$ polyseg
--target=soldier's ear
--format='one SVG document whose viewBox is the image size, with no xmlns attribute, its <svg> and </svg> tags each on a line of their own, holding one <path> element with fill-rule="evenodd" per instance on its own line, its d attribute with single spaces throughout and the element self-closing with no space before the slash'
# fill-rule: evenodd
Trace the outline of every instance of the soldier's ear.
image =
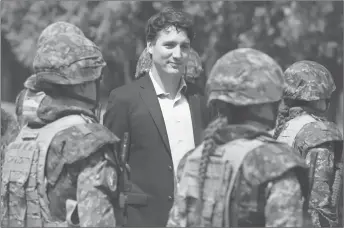
<svg viewBox="0 0 344 228">
<path fill-rule="evenodd" d="M 147 49 L 148 53 L 152 54 L 153 44 L 152 42 L 147 42 Z"/>
</svg>

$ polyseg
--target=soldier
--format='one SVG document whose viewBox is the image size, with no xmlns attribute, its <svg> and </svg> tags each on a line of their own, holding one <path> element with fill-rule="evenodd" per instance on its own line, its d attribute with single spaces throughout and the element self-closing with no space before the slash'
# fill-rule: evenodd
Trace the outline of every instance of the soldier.
<svg viewBox="0 0 344 228">
<path fill-rule="evenodd" d="M 171 211 L 167 226 L 172 227 L 187 227 L 191 226 L 212 227 L 262 227 L 266 226 L 281 227 L 302 227 L 304 214 L 302 198 L 307 196 L 308 181 L 307 176 L 307 167 L 300 157 L 294 154 L 288 145 L 276 142 L 267 131 L 273 128 L 276 118 L 279 103 L 282 97 L 283 79 L 283 73 L 279 65 L 267 55 L 259 51 L 248 48 L 241 48 L 229 52 L 219 59 L 214 66 L 207 81 L 208 105 L 214 106 L 218 113 L 218 117 L 207 127 L 203 143 L 195 149 L 186 154 L 180 163 L 177 171 L 179 183 L 177 195 Z"/>
<path fill-rule="evenodd" d="M 46 39 L 37 51 L 33 64 L 35 74 L 24 83 L 28 91 L 23 98 L 24 109 L 22 115 L 26 122 L 15 141 L 10 144 L 6 150 L 2 176 L 1 200 L 3 204 L 1 219 L 2 227 L 32 227 L 73 226 L 112 227 L 118 224 L 117 210 L 118 192 L 117 179 L 119 173 L 117 152 L 118 138 L 98 122 L 99 96 L 99 85 L 103 68 L 106 64 L 97 46 L 85 37 L 72 33 L 59 33 Z"/>
<path fill-rule="evenodd" d="M 342 164 L 340 160 L 342 151 L 342 145 L 343 141 L 342 134 L 334 123 L 328 121 L 325 116 L 328 109 L 331 95 L 336 88 L 331 73 L 324 66 L 312 61 L 299 61 L 290 66 L 284 73 L 286 82 L 283 99 L 283 105 L 280 112 L 274 136 L 278 141 L 284 142 L 295 148 L 300 155 L 305 159 L 307 164 L 310 165 L 311 156 L 317 156 L 316 167 L 312 192 L 310 198 L 310 211 L 312 218 L 313 225 L 319 227 L 338 226 L 337 207 L 338 209 L 338 198 L 341 194 L 339 188 L 342 184 L 341 178 L 342 172 Z"/>
</svg>

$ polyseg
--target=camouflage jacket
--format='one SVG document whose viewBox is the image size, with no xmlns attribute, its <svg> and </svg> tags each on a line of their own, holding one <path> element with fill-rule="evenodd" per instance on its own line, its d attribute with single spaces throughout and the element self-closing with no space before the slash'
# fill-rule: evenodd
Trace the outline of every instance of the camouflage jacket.
<svg viewBox="0 0 344 228">
<path fill-rule="evenodd" d="M 261 227 L 267 226 L 280 227 L 290 226 L 299 227 L 303 226 L 303 220 L 302 197 L 306 197 L 308 185 L 306 166 L 300 157 L 292 153 L 292 149 L 289 146 L 276 142 L 268 136 L 262 145 L 250 151 L 244 159 L 241 165 L 237 176 L 234 183 L 234 187 L 231 193 L 230 201 L 224 203 L 229 205 L 229 215 L 232 226 L 248 227 L 252 226 Z M 167 226 L 172 227 L 198 226 L 194 222 L 193 197 L 180 195 L 182 187 L 183 181 L 184 176 L 187 171 L 185 168 L 189 157 L 203 146 L 202 143 L 198 148 L 187 153 L 178 165 L 177 178 L 180 183 L 176 195 L 176 199 L 171 210 Z M 230 145 L 233 140 L 245 138 L 249 140 L 258 135 L 267 135 L 267 133 L 255 127 L 246 125 L 232 125 L 218 131 L 214 137 L 216 138 L 215 142 L 222 142 L 216 150 L 223 150 Z M 213 226 L 214 221 L 209 221 L 209 226 Z M 213 176 L 214 173 L 210 172 L 207 176 Z M 215 202 L 216 208 L 221 202 Z M 185 202 L 189 202 L 190 206 L 185 206 Z M 223 212 L 219 216 L 225 216 Z M 214 215 L 211 216 L 214 220 Z"/>
<path fill-rule="evenodd" d="M 70 225 L 85 227 L 111 227 L 116 226 L 116 216 L 118 212 L 115 205 L 110 202 L 115 202 L 118 195 L 117 184 L 117 176 L 119 171 L 116 158 L 116 146 L 119 139 L 103 126 L 94 122 L 94 117 L 91 112 L 86 109 L 70 105 L 65 105 L 63 100 L 54 99 L 44 94 L 41 93 L 37 94 L 30 94 L 30 105 L 26 106 L 26 97 L 21 104 L 23 112 L 21 114 L 30 128 L 40 128 L 61 118 L 70 115 L 81 115 L 87 122 L 77 127 L 73 126 L 59 132 L 54 136 L 48 150 L 45 165 L 46 190 L 49 212 L 51 221 L 58 224 L 65 224 L 66 222 Z M 36 105 L 31 105 L 33 100 Z"/>
<path fill-rule="evenodd" d="M 313 120 L 303 125 L 298 124 L 300 128 L 291 144 L 304 159 L 309 167 L 310 165 L 310 159 L 314 154 L 318 154 L 317 162 L 316 163 L 313 184 L 310 199 L 310 209 L 309 211 L 312 217 L 313 226 L 320 227 L 338 226 L 337 207 L 339 206 L 332 203 L 333 189 L 333 184 L 336 171 L 340 165 L 342 166 L 340 159 L 342 151 L 342 145 L 343 141 L 342 134 L 334 123 L 327 121 L 324 117 L 320 117 L 310 110 L 297 107 L 289 109 L 289 115 L 291 119 L 285 123 L 280 134 L 279 135 L 285 134 L 288 125 L 297 118 L 304 117 L 312 118 Z"/>
</svg>

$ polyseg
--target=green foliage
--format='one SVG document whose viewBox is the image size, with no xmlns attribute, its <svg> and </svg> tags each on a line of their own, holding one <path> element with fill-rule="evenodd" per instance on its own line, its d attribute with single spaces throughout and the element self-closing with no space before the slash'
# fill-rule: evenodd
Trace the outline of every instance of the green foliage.
<svg viewBox="0 0 344 228">
<path fill-rule="evenodd" d="M 9 42 L 18 60 L 26 66 L 31 66 L 35 51 L 35 44 L 41 31 L 52 22 L 61 21 L 70 22 L 80 27 L 89 38 L 99 45 L 109 65 L 112 79 L 108 80 L 110 87 L 118 86 L 117 76 L 122 79 L 118 81 L 126 83 L 133 79 L 137 60 L 145 45 L 144 27 L 149 17 L 165 6 L 170 5 L 180 8 L 184 8 L 193 18 L 195 23 L 196 38 L 192 45 L 195 50 L 199 52 L 203 62 L 206 76 L 218 58 L 228 51 L 238 47 L 254 47 L 267 53 L 273 57 L 282 65 L 284 69 L 297 60 L 308 59 L 317 61 L 328 67 L 336 79 L 338 89 L 342 87 L 343 63 L 343 16 L 343 1 L 269 1 L 264 2 L 230 1 L 183 1 L 178 2 L 98 1 L 1 1 L 1 29 L 3 34 Z"/>
</svg>

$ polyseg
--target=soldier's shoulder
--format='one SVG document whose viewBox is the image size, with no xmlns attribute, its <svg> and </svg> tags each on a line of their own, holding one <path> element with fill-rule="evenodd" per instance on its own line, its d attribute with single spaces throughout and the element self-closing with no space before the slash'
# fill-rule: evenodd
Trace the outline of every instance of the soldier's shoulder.
<svg viewBox="0 0 344 228">
<path fill-rule="evenodd" d="M 90 155 L 105 146 L 109 146 L 111 147 L 120 141 L 120 139 L 104 126 L 100 124 L 96 123 L 87 123 L 83 124 L 78 124 L 68 128 L 56 134 L 53 140 L 52 144 L 56 144 L 61 145 L 64 141 L 64 145 L 63 152 L 65 157 L 69 157 L 69 162 L 84 158 Z"/>
<path fill-rule="evenodd" d="M 64 134 L 68 134 L 74 136 L 76 140 L 80 140 L 96 138 L 101 142 L 115 142 L 119 141 L 119 138 L 115 135 L 107 128 L 101 124 L 97 123 L 84 123 L 82 124 L 77 124 L 65 130 Z"/>
<path fill-rule="evenodd" d="M 343 141 L 343 137 L 338 127 L 335 123 L 328 121 L 316 121 L 307 124 L 300 130 L 296 136 L 295 141 L 295 143 L 296 147 L 305 149 L 309 149 L 309 148 L 318 146 L 326 142 L 335 141 Z"/>
<path fill-rule="evenodd" d="M 300 168 L 305 173 L 307 169 L 307 166 L 303 159 L 296 152 L 293 148 L 284 143 L 278 142 L 272 139 L 264 140 L 263 139 L 264 143 L 262 145 L 252 150 L 252 152 L 247 155 L 243 163 L 243 170 L 246 177 L 252 181 L 257 181 L 257 183 L 261 183 L 270 180 L 274 179 L 282 175 L 289 170 L 296 168 Z"/>
<path fill-rule="evenodd" d="M 106 157 L 104 154 L 110 152 L 111 155 L 116 150 L 117 144 L 120 140 L 115 135 L 102 125 L 97 123 L 86 123 L 82 124 L 76 124 L 68 128 L 58 132 L 53 138 L 50 144 L 47 156 L 46 171 L 49 183 L 55 183 L 62 171 L 61 167 L 67 164 L 77 169 L 82 164 L 86 164 L 83 162 L 91 161 L 92 163 L 96 163 Z"/>
</svg>

